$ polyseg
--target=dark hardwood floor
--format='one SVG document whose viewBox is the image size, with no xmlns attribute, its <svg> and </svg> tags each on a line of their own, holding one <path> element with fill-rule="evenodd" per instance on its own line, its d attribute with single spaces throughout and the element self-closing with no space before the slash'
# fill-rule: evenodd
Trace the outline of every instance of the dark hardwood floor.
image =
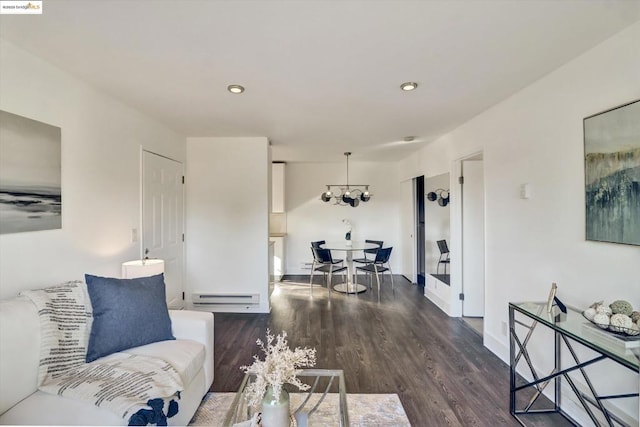
<svg viewBox="0 0 640 427">
<path fill-rule="evenodd" d="M 211 391 L 236 391 L 243 376 L 240 366 L 251 364 L 253 355 L 259 352 L 255 340 L 263 337 L 268 326 L 274 333 L 287 332 L 290 346 L 313 347 L 317 349 L 317 367 L 344 369 L 348 393 L 398 393 L 412 426 L 464 426 L 519 425 L 509 413 L 509 367 L 483 346 L 481 337 L 459 319 L 448 317 L 423 296 L 423 288 L 409 282 L 401 276 L 394 276 L 396 291 L 392 293 L 388 275 L 385 280 L 379 302 L 376 288 L 355 296 L 332 292 L 330 298 L 327 289 L 320 285 L 322 278 L 317 276 L 313 299 L 309 293 L 308 279 L 303 276 L 274 284 L 271 314 L 215 314 L 215 380 Z"/>
</svg>

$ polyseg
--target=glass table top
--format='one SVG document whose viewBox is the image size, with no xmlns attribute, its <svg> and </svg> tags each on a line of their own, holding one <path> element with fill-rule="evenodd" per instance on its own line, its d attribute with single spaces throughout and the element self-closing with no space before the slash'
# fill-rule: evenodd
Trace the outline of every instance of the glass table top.
<svg viewBox="0 0 640 427">
<path fill-rule="evenodd" d="M 361 251 L 365 249 L 373 249 L 378 248 L 378 245 L 373 243 L 367 243 L 363 241 L 351 241 L 351 244 L 347 244 L 346 240 L 342 241 L 330 241 L 325 243 L 321 245 L 321 249 L 322 248 L 333 250 L 350 251 Z"/>
<path fill-rule="evenodd" d="M 581 311 L 571 307 L 567 307 L 567 313 L 556 316 L 555 312 L 547 313 L 547 302 L 527 302 L 523 303 L 510 303 L 509 306 L 543 324 L 567 335 L 576 341 L 594 350 L 602 353 L 621 364 L 636 371 L 640 371 L 640 346 L 625 348 L 625 341 L 619 338 L 612 332 L 603 330 L 593 324 L 582 315 Z"/>
<path fill-rule="evenodd" d="M 300 391 L 295 387 L 291 387 L 286 383 L 285 387 L 290 394 L 290 411 L 298 426 L 326 425 L 348 427 L 349 421 L 344 374 L 342 370 L 317 369 L 301 369 L 297 376 L 302 382 L 312 387 L 306 391 Z M 223 423 L 224 426 L 230 426 L 251 419 L 255 410 L 248 406 L 245 394 L 248 385 L 255 380 L 255 374 L 246 374 Z"/>
</svg>

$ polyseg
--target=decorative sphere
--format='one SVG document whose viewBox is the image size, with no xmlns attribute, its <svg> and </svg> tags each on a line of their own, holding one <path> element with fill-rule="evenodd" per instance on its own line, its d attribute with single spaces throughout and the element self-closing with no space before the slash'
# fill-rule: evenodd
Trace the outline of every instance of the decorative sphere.
<svg viewBox="0 0 640 427">
<path fill-rule="evenodd" d="M 609 316 L 603 313 L 599 313 L 594 316 L 593 321 L 595 323 L 600 327 L 604 329 L 607 329 L 609 325 L 610 321 Z"/>
<path fill-rule="evenodd" d="M 330 192 L 326 192 L 321 194 L 321 200 L 325 202 L 329 202 L 331 198 L 331 194 Z"/>
<path fill-rule="evenodd" d="M 434 192 L 429 192 L 426 197 L 430 201 L 435 201 L 437 198 L 437 194 Z"/>
<path fill-rule="evenodd" d="M 633 323 L 630 317 L 624 314 L 619 313 L 611 316 L 610 321 L 610 329 L 611 329 L 617 332 L 624 332 L 631 327 Z"/>
<path fill-rule="evenodd" d="M 364 202 L 368 202 L 370 200 L 371 196 L 369 192 L 368 191 L 361 194 L 360 199 Z"/>
<path fill-rule="evenodd" d="M 584 311 L 583 310 L 583 314 L 588 320 L 592 321 L 595 316 L 597 313 L 596 309 L 594 308 L 589 308 Z"/>
<path fill-rule="evenodd" d="M 608 306 L 610 307 L 613 314 L 623 314 L 629 316 L 633 313 L 633 309 L 632 305 L 628 302 L 624 300 L 618 300 L 613 302 Z"/>
</svg>

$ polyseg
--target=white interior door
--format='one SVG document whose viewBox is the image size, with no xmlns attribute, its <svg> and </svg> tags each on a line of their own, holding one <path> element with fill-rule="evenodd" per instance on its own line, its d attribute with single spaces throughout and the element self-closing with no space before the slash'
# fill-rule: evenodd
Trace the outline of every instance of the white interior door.
<svg viewBox="0 0 640 427">
<path fill-rule="evenodd" d="M 464 298 L 463 303 L 463 316 L 474 317 L 484 317 L 484 276 L 484 187 L 483 160 L 465 160 L 462 164 L 462 170 L 464 178 L 464 183 L 462 187 L 462 274 Z"/>
<path fill-rule="evenodd" d="M 414 283 L 417 281 L 416 270 L 416 249 L 414 236 L 415 226 L 414 213 L 415 215 L 413 180 L 401 181 L 401 224 L 402 236 L 401 240 L 402 254 L 402 274 Z"/>
<path fill-rule="evenodd" d="M 184 230 L 183 191 L 183 164 L 147 151 L 143 151 L 142 218 L 142 244 L 143 250 L 149 258 L 163 259 L 165 263 L 165 279 L 168 308 L 183 308 L 183 271 L 184 267 L 183 234 Z"/>
</svg>

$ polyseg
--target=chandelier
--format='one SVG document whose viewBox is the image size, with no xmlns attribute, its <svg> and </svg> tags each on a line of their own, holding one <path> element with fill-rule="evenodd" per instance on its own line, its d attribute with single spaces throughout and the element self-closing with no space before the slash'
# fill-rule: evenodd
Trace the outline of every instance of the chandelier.
<svg viewBox="0 0 640 427">
<path fill-rule="evenodd" d="M 334 200 L 334 204 L 346 206 L 347 205 L 354 207 L 358 206 L 360 201 L 368 202 L 372 196 L 369 192 L 369 185 L 357 185 L 349 184 L 349 157 L 352 152 L 345 152 L 344 154 L 347 159 L 347 177 L 346 184 L 335 184 L 327 185 L 327 191 L 323 192 L 320 197 L 322 201 L 327 202 Z"/>
</svg>

